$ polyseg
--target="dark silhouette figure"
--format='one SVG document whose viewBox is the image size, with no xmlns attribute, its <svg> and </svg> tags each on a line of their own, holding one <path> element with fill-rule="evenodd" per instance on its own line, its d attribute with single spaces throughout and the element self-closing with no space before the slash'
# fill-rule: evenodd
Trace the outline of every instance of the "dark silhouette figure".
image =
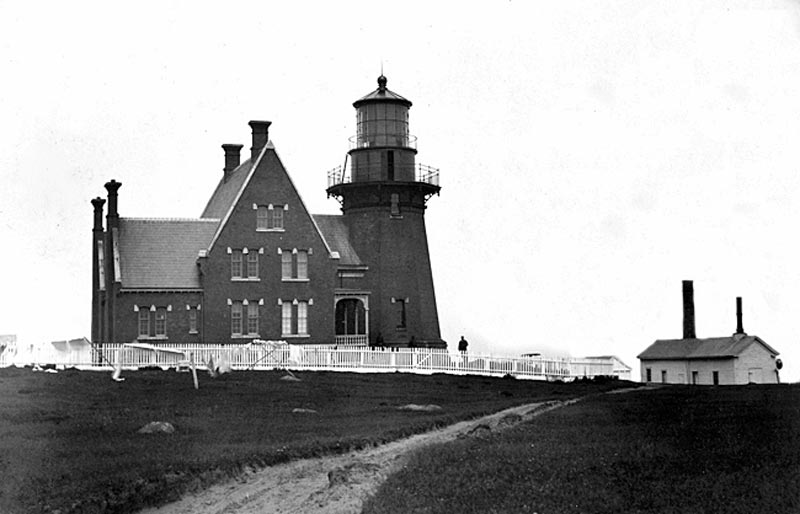
<svg viewBox="0 0 800 514">
<path fill-rule="evenodd" d="M 458 343 L 458 350 L 461 352 L 466 352 L 468 347 L 468 343 L 464 336 L 462 335 Z"/>
</svg>

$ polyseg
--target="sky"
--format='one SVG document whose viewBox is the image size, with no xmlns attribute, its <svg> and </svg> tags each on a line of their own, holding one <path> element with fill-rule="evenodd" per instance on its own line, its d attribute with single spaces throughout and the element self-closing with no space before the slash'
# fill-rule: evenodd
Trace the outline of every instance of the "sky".
<svg viewBox="0 0 800 514">
<path fill-rule="evenodd" d="M 340 206 L 325 194 L 327 170 L 342 164 L 356 126 L 352 102 L 375 89 L 382 68 L 391 89 L 412 101 L 409 130 L 418 137 L 418 162 L 440 168 L 441 195 L 429 200 L 426 221 L 442 336 L 452 346 L 465 334 L 472 351 L 508 356 L 537 351 L 554 356 L 617 355 L 639 375 L 637 355 L 656 339 L 682 337 L 681 280 L 694 280 L 697 337 L 727 336 L 736 330 L 735 297 L 743 297 L 745 328 L 781 352 L 783 381 L 800 381 L 800 245 L 796 244 L 800 219 L 800 4 L 792 1 L 699 0 L 503 2 L 377 4 L 373 2 L 140 2 L 118 5 L 108 2 L 0 2 L 0 242 L 0 334 L 16 334 L 22 345 L 90 335 L 92 198 L 106 194 L 103 184 L 112 178 L 121 182 L 119 206 L 122 217 L 198 217 L 222 175 L 224 142 L 250 145 L 249 119 L 271 120 L 270 138 L 311 213 L 336 214 Z"/>
</svg>

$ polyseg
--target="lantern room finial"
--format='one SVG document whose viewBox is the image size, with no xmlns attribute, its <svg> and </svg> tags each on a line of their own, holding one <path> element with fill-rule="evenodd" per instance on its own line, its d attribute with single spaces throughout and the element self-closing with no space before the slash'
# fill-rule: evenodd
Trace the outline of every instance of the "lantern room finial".
<svg viewBox="0 0 800 514">
<path fill-rule="evenodd" d="M 377 83 L 378 82 L 379 87 L 379 91 L 382 93 L 386 91 L 387 78 L 382 74 L 378 77 Z"/>
</svg>

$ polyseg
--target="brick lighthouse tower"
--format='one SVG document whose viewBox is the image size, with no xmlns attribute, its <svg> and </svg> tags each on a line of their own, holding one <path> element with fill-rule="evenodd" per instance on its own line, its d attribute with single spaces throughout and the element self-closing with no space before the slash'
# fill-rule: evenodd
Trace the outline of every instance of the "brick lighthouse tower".
<svg viewBox="0 0 800 514">
<path fill-rule="evenodd" d="M 424 216 L 427 200 L 434 194 L 439 195 L 439 170 L 416 162 L 416 138 L 409 134 L 409 115 L 410 101 L 388 89 L 386 76 L 378 77 L 378 88 L 354 103 L 357 114 L 357 134 L 350 139 L 349 166 L 338 168 L 329 175 L 328 195 L 336 197 L 341 202 L 344 224 L 348 228 L 350 242 L 367 268 L 360 282 L 369 293 L 369 325 L 370 341 L 374 344 L 379 334 L 387 346 L 407 346 L 444 347 L 440 332 L 428 247 Z"/>
</svg>

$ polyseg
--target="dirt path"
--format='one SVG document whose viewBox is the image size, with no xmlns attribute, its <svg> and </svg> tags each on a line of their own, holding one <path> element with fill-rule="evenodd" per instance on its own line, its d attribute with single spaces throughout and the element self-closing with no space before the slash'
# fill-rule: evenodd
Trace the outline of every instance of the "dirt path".
<svg viewBox="0 0 800 514">
<path fill-rule="evenodd" d="M 579 401 L 571 400 L 528 404 L 512 408 L 474 420 L 460 422 L 442 429 L 413 436 L 377 447 L 357 451 L 342 455 L 296 461 L 263 469 L 229 483 L 213 486 L 199 493 L 159 508 L 144 510 L 141 514 L 184 514 L 317 513 L 360 513 L 363 502 L 390 474 L 403 465 L 411 452 L 427 445 L 446 442 L 462 437 L 481 437 L 531 418 L 546 411 Z"/>
</svg>

